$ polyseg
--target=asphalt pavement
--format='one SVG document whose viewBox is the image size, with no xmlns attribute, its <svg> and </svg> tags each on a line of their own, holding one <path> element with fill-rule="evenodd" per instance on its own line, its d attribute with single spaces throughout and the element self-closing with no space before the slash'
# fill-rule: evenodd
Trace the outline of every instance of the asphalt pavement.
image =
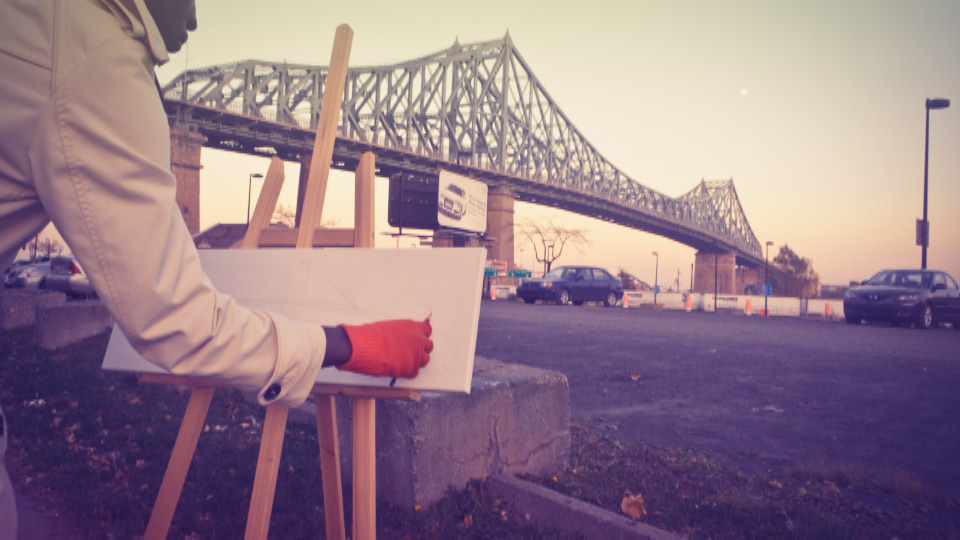
<svg viewBox="0 0 960 540">
<path fill-rule="evenodd" d="M 821 320 L 673 311 L 485 301 L 481 307 L 477 355 L 560 371 L 568 376 L 573 417 L 617 423 L 619 437 L 663 447 L 676 446 L 710 450 L 752 473 L 758 468 L 833 467 L 874 478 L 921 484 L 960 497 L 960 331 L 945 327 L 928 331 L 879 325 L 851 325 Z"/>
</svg>

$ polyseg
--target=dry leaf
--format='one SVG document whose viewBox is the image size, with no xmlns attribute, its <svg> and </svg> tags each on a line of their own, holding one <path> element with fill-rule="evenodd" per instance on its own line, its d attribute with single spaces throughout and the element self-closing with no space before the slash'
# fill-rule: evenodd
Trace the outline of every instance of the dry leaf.
<svg viewBox="0 0 960 540">
<path fill-rule="evenodd" d="M 636 382 L 637 381 L 640 379 L 640 375 L 633 375 L 629 378 L 631 378 L 631 380 Z"/>
<path fill-rule="evenodd" d="M 777 489 L 781 489 L 783 487 L 782 483 L 776 480 L 770 480 L 769 485 Z"/>
<path fill-rule="evenodd" d="M 469 514 L 465 516 L 463 521 L 464 525 L 467 529 L 471 527 L 473 523 L 473 519 L 472 514 Z"/>
<path fill-rule="evenodd" d="M 646 514 L 642 495 L 629 495 L 621 500 L 621 509 L 623 513 L 635 520 L 642 519 Z"/>
</svg>

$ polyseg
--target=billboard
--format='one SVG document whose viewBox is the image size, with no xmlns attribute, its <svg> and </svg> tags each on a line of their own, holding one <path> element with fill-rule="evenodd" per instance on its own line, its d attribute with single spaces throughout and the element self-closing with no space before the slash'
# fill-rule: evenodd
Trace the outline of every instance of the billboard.
<svg viewBox="0 0 960 540">
<path fill-rule="evenodd" d="M 486 230 L 487 208 L 487 196 L 488 188 L 486 184 L 468 177 L 447 171 L 441 170 L 439 176 L 439 186 L 437 202 L 437 217 L 439 225 L 443 227 L 470 231 L 483 234 Z"/>
</svg>

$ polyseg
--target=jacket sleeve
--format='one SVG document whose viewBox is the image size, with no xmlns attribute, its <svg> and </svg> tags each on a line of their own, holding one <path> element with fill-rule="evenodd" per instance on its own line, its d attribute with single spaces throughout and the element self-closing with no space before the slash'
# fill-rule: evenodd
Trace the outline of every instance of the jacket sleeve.
<svg viewBox="0 0 960 540">
<path fill-rule="evenodd" d="M 136 350 L 149 360 L 175 374 L 201 376 L 236 387 L 258 390 L 261 403 L 276 401 L 296 406 L 305 400 L 321 368 L 325 349 L 323 328 L 240 306 L 230 297 L 217 291 L 203 273 L 195 247 L 175 201 L 176 181 L 170 170 L 170 142 L 167 121 L 154 80 L 152 58 L 143 44 L 115 30 L 116 37 L 74 35 L 78 27 L 62 25 L 51 105 L 43 114 L 30 143 L 30 163 L 40 198 L 51 218 L 89 274 L 95 288 Z M 91 49 L 64 46 L 86 40 L 103 41 Z"/>
</svg>

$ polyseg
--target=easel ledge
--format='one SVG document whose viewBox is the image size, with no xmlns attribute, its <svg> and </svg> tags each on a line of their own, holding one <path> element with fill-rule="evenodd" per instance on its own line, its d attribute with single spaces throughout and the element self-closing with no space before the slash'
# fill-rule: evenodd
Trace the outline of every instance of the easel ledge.
<svg viewBox="0 0 960 540">
<path fill-rule="evenodd" d="M 335 396 L 358 397 L 377 399 L 397 399 L 417 402 L 421 401 L 421 391 L 412 389 L 351 386 L 346 386 L 323 383 L 315 383 L 310 393 L 311 396 Z M 170 374 L 159 374 L 150 373 L 139 375 L 140 382 L 198 387 L 225 388 L 232 388 L 231 386 L 211 382 L 210 380 L 200 377 L 181 376 Z"/>
</svg>

